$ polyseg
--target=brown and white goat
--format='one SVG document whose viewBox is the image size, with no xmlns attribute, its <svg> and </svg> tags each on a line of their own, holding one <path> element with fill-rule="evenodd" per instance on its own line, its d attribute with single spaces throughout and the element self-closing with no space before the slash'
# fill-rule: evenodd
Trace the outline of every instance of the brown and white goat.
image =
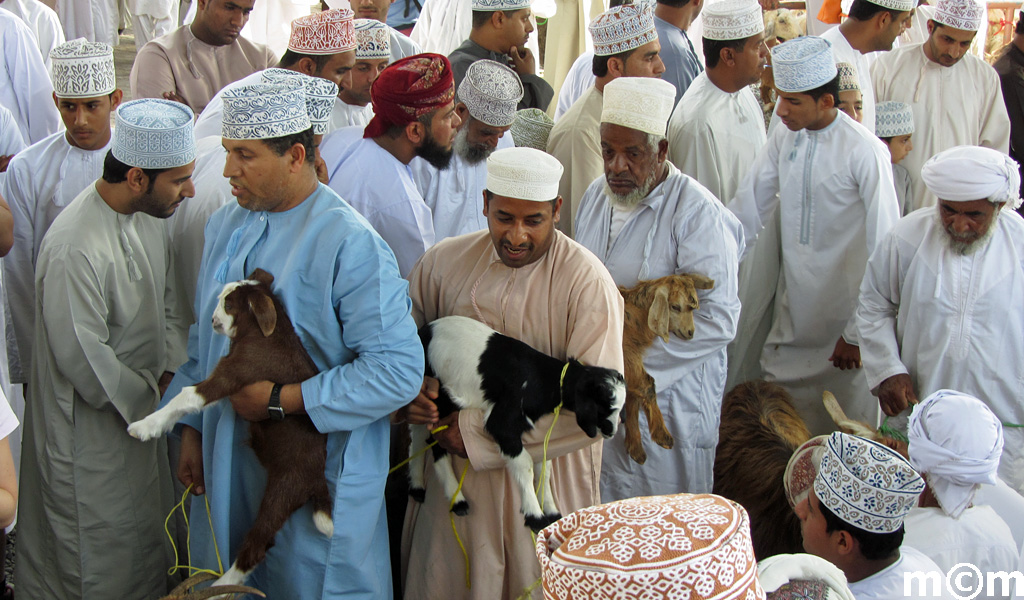
<svg viewBox="0 0 1024 600">
<path fill-rule="evenodd" d="M 317 368 L 303 346 L 280 302 L 271 290 L 272 275 L 257 268 L 247 280 L 227 284 L 220 294 L 212 321 L 213 330 L 231 338 L 229 352 L 218 363 L 208 378 L 194 386 L 187 386 L 160 410 L 129 426 L 129 433 L 138 439 L 149 440 L 167 432 L 185 415 L 199 412 L 216 401 L 231 396 L 249 384 L 266 381 L 282 384 L 299 383 L 317 374 Z M 308 501 L 312 501 L 315 527 L 326 536 L 333 536 L 332 501 L 326 481 L 326 436 L 318 431 L 307 415 L 289 415 L 280 421 L 266 420 L 250 423 L 251 446 L 267 473 L 266 488 L 255 522 L 243 541 L 233 566 L 214 585 L 240 584 L 264 558 L 276 534 L 291 515 Z"/>
<path fill-rule="evenodd" d="M 685 340 L 692 339 L 695 331 L 693 312 L 699 308 L 698 289 L 711 289 L 715 282 L 706 276 L 694 274 L 680 274 L 640 282 L 632 288 L 618 287 L 625 301 L 623 347 L 627 390 L 624 409 L 625 447 L 631 458 L 639 464 L 644 464 L 646 457 L 639 428 L 639 410 L 643 408 L 652 440 L 661 447 L 671 449 L 675 442 L 666 427 L 657 402 L 655 383 L 644 367 L 643 360 L 646 352 L 657 336 L 668 342 L 671 333 Z"/>
<path fill-rule="evenodd" d="M 758 560 L 777 554 L 803 552 L 799 520 L 787 501 L 784 485 L 784 474 L 790 458 L 798 447 L 810 438 L 810 432 L 792 404 L 792 397 L 778 385 L 759 380 L 742 383 L 728 392 L 723 401 L 718 443 L 714 465 L 714 493 L 740 503 L 749 513 L 754 552 Z"/>
</svg>

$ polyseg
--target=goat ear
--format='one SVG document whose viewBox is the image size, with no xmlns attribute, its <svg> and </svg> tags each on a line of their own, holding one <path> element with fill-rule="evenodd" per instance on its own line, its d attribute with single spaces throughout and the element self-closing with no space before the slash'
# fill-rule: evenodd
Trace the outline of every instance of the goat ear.
<svg viewBox="0 0 1024 600">
<path fill-rule="evenodd" d="M 712 289 L 714 286 L 714 280 L 706 276 L 698 274 L 689 273 L 685 275 L 690 278 L 693 283 L 693 286 L 698 289 Z"/>
<path fill-rule="evenodd" d="M 597 424 L 598 416 L 595 408 L 592 398 L 577 398 L 575 405 L 575 412 L 578 425 L 589 438 L 596 438 L 598 429 Z M 578 395 L 586 395 L 590 390 L 582 389 L 578 391 Z"/>
<path fill-rule="evenodd" d="M 257 268 L 250 274 L 249 279 L 268 285 L 271 285 L 274 280 L 273 275 L 260 268 Z"/>
<path fill-rule="evenodd" d="M 667 342 L 669 341 L 670 312 L 669 301 L 669 291 L 667 285 L 662 284 L 657 287 L 651 306 L 648 313 L 648 326 L 655 335 L 661 337 Z"/>
<path fill-rule="evenodd" d="M 262 294 L 257 297 L 249 299 L 249 306 L 264 336 L 269 337 L 273 332 L 276 326 L 276 312 L 272 298 Z"/>
</svg>

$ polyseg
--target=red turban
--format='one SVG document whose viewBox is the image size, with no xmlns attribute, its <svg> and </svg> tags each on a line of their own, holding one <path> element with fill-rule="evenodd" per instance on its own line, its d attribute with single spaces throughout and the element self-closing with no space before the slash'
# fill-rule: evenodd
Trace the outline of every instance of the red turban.
<svg viewBox="0 0 1024 600">
<path fill-rule="evenodd" d="M 407 57 L 389 65 L 371 86 L 371 99 L 374 116 L 364 130 L 363 138 L 372 138 L 382 135 L 392 126 L 404 126 L 414 121 L 419 117 L 446 105 L 454 99 L 454 78 L 450 63 L 446 57 L 438 54 L 426 53 Z"/>
</svg>

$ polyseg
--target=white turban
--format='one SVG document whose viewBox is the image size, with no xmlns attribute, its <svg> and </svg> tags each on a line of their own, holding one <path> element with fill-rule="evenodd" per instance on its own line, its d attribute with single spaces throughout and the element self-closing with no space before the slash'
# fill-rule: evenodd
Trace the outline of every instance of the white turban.
<svg viewBox="0 0 1024 600">
<path fill-rule="evenodd" d="M 829 588 L 828 599 L 833 600 L 854 600 L 854 596 L 849 589 L 844 572 L 825 559 L 809 554 L 780 554 L 764 559 L 758 563 L 758 578 L 762 587 L 770 598 L 780 587 L 794 580 L 824 582 Z"/>
<path fill-rule="evenodd" d="M 929 190 L 941 199 L 949 201 L 967 201 L 986 199 L 994 203 L 1008 203 L 1014 210 L 1021 206 L 1019 165 L 1005 154 L 996 150 L 975 146 L 956 146 L 937 154 L 928 160 L 921 169 L 921 176 Z"/>
<path fill-rule="evenodd" d="M 926 476 L 926 481 L 946 515 L 958 518 L 971 501 L 980 484 L 997 484 L 996 474 L 1003 447 L 1002 423 L 981 400 L 953 390 L 939 390 L 914 407 L 909 424 L 909 452 L 912 465 Z"/>
</svg>

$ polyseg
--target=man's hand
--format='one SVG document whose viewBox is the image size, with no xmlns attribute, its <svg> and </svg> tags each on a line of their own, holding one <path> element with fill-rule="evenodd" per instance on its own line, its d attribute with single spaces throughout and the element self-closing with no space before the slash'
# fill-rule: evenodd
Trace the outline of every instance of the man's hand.
<svg viewBox="0 0 1024 600">
<path fill-rule="evenodd" d="M 231 403 L 237 415 L 248 421 L 255 422 L 261 421 L 269 418 L 268 408 L 270 397 L 273 387 L 273 382 L 263 381 L 248 385 L 230 397 Z"/>
<path fill-rule="evenodd" d="M 177 471 L 177 476 L 180 482 L 187 487 L 193 485 L 191 492 L 195 496 L 205 494 L 202 450 L 202 433 L 189 426 L 182 426 L 181 449 Z"/>
<path fill-rule="evenodd" d="M 394 424 L 407 423 L 414 425 L 427 425 L 429 429 L 434 429 L 439 418 L 439 414 L 436 405 L 433 401 L 438 397 L 439 389 L 439 382 L 436 378 L 425 376 L 420 392 L 412 402 L 394 413 L 392 420 Z"/>
<path fill-rule="evenodd" d="M 188 105 L 184 98 L 178 95 L 174 91 L 163 92 L 163 99 L 181 103 L 187 105 Z"/>
<path fill-rule="evenodd" d="M 536 75 L 536 62 L 532 52 L 529 48 L 524 48 L 520 49 L 512 45 L 508 53 L 512 60 L 512 69 L 519 75 Z"/>
<path fill-rule="evenodd" d="M 174 373 L 165 371 L 160 378 L 158 382 L 158 389 L 160 397 L 163 398 L 164 395 L 172 380 L 174 376 Z"/>
<path fill-rule="evenodd" d="M 847 343 L 841 335 L 835 346 L 834 351 L 828 360 L 832 361 L 833 366 L 842 370 L 854 369 L 858 369 L 862 366 L 859 348 L 858 346 Z"/>
<path fill-rule="evenodd" d="M 442 419 L 437 423 L 437 427 L 448 426 L 447 429 L 432 435 L 438 442 L 440 446 L 450 453 L 464 458 L 468 458 L 468 456 L 459 426 L 459 411 L 455 411 Z"/>
<path fill-rule="evenodd" d="M 912 404 L 918 404 L 918 399 L 914 391 L 911 379 L 908 374 L 904 373 L 889 377 L 880 384 L 878 392 L 879 403 L 884 413 L 889 416 L 896 416 L 905 410 Z"/>
</svg>

